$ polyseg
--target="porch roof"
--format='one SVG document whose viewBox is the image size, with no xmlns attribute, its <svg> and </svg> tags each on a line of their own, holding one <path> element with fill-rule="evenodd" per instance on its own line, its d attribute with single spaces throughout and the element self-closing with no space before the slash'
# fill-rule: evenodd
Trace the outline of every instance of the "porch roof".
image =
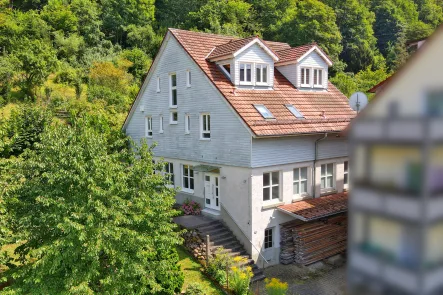
<svg viewBox="0 0 443 295">
<path fill-rule="evenodd" d="M 310 221 L 329 216 L 348 211 L 347 210 L 348 202 L 348 195 L 347 191 L 342 193 L 339 193 L 322 197 L 306 200 L 300 201 L 285 205 L 279 206 L 278 210 L 294 217 L 303 221 Z"/>
<path fill-rule="evenodd" d="M 209 172 L 218 173 L 220 168 L 221 167 L 206 165 L 197 165 L 193 167 L 193 170 L 199 172 Z"/>
</svg>

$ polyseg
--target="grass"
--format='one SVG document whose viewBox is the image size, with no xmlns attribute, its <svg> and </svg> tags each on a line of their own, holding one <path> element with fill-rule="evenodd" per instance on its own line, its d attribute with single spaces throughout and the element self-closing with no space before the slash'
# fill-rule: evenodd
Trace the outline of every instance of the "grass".
<svg viewBox="0 0 443 295">
<path fill-rule="evenodd" d="M 184 284 L 182 289 L 186 290 L 187 286 L 192 283 L 199 283 L 202 287 L 207 295 L 220 295 L 224 294 L 219 288 L 215 286 L 215 284 L 206 277 L 201 271 L 202 267 L 188 252 L 182 248 L 178 246 L 177 251 L 179 255 L 179 264 L 184 274 Z"/>
</svg>

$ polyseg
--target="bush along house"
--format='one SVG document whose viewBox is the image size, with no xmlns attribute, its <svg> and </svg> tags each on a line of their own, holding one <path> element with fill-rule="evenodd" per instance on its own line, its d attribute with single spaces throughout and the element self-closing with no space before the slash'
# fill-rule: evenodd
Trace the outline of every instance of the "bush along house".
<svg viewBox="0 0 443 295">
<path fill-rule="evenodd" d="M 341 245 L 327 245 L 313 254 L 307 248 L 304 256 L 297 255 L 300 245 L 290 245 L 286 242 L 288 229 L 283 237 L 281 230 L 317 222 L 347 210 L 348 161 L 347 139 L 340 135 L 356 114 L 348 105 L 348 100 L 328 79 L 328 70 L 333 62 L 316 43 L 293 48 L 285 43 L 265 41 L 258 37 L 240 38 L 174 29 L 169 29 L 122 129 L 137 142 L 146 137 L 149 144 L 156 142 L 155 158 L 165 161 L 165 171 L 170 177 L 172 184 L 180 190 L 176 197 L 179 204 L 189 199 L 201 203 L 203 214 L 221 220 L 260 267 L 280 263 L 302 262 L 306 264 L 343 250 Z M 281 252 L 280 243 L 286 247 Z"/>
</svg>

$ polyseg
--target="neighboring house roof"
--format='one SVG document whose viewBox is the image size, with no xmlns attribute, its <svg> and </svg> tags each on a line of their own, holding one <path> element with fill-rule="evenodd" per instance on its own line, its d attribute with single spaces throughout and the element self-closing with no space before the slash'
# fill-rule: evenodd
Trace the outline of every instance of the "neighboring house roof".
<svg viewBox="0 0 443 295">
<path fill-rule="evenodd" d="M 279 136 L 301 134 L 332 132 L 341 132 L 356 114 L 349 106 L 347 97 L 340 92 L 333 84 L 329 82 L 327 91 L 300 91 L 275 68 L 273 90 L 244 89 L 237 89 L 218 67 L 216 63 L 210 62 L 206 58 L 213 48 L 227 43 L 233 37 L 174 29 L 168 29 L 217 88 L 256 136 Z M 264 104 L 276 119 L 264 119 L 255 108 L 253 104 Z M 305 119 L 298 119 L 287 109 L 286 104 L 292 104 L 302 113 Z M 271 49 L 278 48 L 287 48 L 286 44 L 264 41 Z"/>
<path fill-rule="evenodd" d="M 388 83 L 393 76 L 391 76 L 389 77 L 384 80 L 380 82 L 376 85 L 372 87 L 372 88 L 367 91 L 371 93 L 376 93 L 380 88 L 384 87 L 384 85 Z"/>
<path fill-rule="evenodd" d="M 332 65 L 332 61 L 328 55 L 314 42 L 314 43 L 309 44 L 295 47 L 291 47 L 277 52 L 280 59 L 276 65 L 292 62 L 298 61 L 302 59 L 305 55 L 309 54 L 312 51 L 316 50 L 319 55 L 325 60 L 328 65 Z"/>
<path fill-rule="evenodd" d="M 301 220 L 306 221 L 310 221 L 329 216 L 348 211 L 347 210 L 348 204 L 348 192 L 344 192 L 340 193 L 313 199 L 305 200 L 285 205 L 279 206 L 278 210 L 291 215 Z"/>
<path fill-rule="evenodd" d="M 214 47 L 207 58 L 210 60 L 227 56 L 235 56 L 242 51 L 243 51 L 252 45 L 257 43 L 261 47 L 276 61 L 279 59 L 278 56 L 264 41 L 257 37 L 249 37 L 243 39 L 231 40 L 228 42 L 218 46 Z"/>
</svg>

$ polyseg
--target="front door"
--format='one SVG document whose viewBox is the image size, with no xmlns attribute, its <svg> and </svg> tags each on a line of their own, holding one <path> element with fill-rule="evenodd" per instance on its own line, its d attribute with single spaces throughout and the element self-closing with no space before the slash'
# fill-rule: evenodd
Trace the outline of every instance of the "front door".
<svg viewBox="0 0 443 295">
<path fill-rule="evenodd" d="M 214 174 L 206 173 L 205 176 L 205 207 L 208 208 L 216 210 L 220 210 L 220 195 L 219 180 L 219 176 L 218 174 Z"/>
</svg>

